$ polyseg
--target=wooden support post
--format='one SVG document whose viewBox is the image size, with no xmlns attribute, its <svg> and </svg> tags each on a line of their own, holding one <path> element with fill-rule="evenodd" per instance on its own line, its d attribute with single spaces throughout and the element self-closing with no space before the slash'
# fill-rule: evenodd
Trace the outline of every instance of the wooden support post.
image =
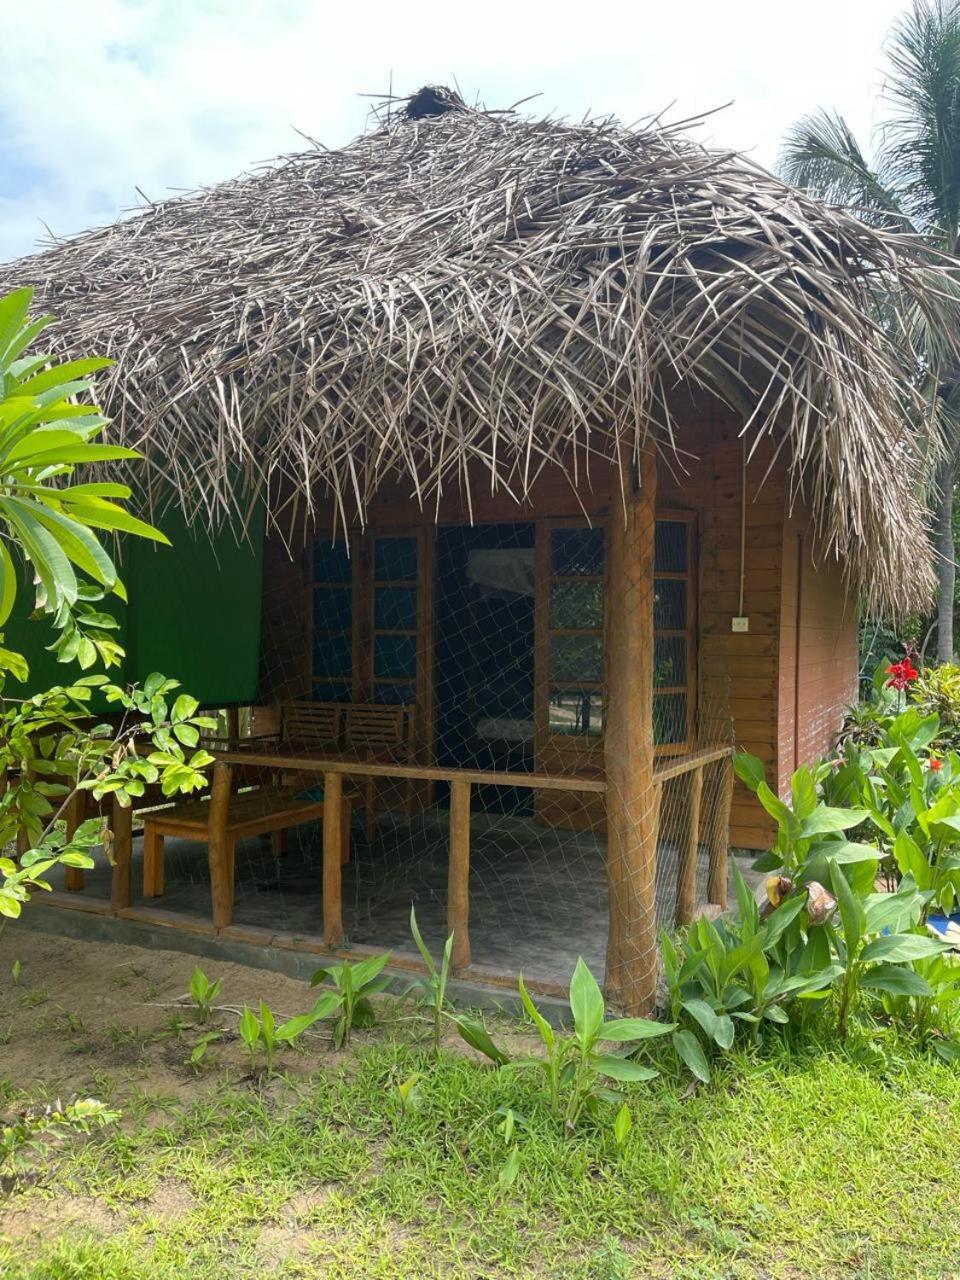
<svg viewBox="0 0 960 1280">
<path fill-rule="evenodd" d="M 732 756 L 728 755 L 718 762 L 718 782 L 716 808 L 710 827 L 710 837 L 708 883 L 708 902 L 726 909 L 727 903 L 729 835 L 734 775 Z"/>
<path fill-rule="evenodd" d="M 132 806 L 121 806 L 115 796 L 112 798 L 110 823 L 113 841 L 113 862 L 111 892 L 111 906 L 116 911 L 127 909 L 132 905 Z"/>
<path fill-rule="evenodd" d="M 65 834 L 68 841 L 74 836 L 85 815 L 87 792 L 77 790 L 68 800 L 65 811 Z M 83 869 L 66 866 L 64 870 L 64 886 L 66 891 L 71 892 L 83 891 L 85 882 Z"/>
<path fill-rule="evenodd" d="M 681 826 L 679 838 L 679 853 L 675 921 L 677 926 L 689 924 L 693 920 L 696 906 L 696 887 L 703 780 L 703 769 L 699 766 L 679 779 L 681 785 L 689 780 L 685 803 L 681 803 Z"/>
<path fill-rule="evenodd" d="M 471 955 L 469 932 L 470 815 L 471 783 L 457 778 L 450 783 L 450 836 L 448 882 L 447 928 L 453 935 L 451 965 L 454 970 L 460 970 L 470 965 Z"/>
<path fill-rule="evenodd" d="M 324 937 L 325 945 L 329 948 L 340 946 L 345 938 L 342 911 L 342 775 L 338 773 L 325 773 L 323 787 L 323 857 L 322 890 Z"/>
<path fill-rule="evenodd" d="M 627 472 L 611 497 L 606 617 L 606 710 L 604 758 L 607 782 L 607 857 L 609 888 L 609 928 L 605 984 L 608 997 L 632 1016 L 651 1012 L 655 1000 L 658 963 L 655 897 L 656 849 L 659 825 L 660 788 L 654 778 L 653 689 L 653 625 L 656 456 L 651 448 L 640 456 L 638 485 Z"/>
<path fill-rule="evenodd" d="M 239 743 L 239 708 L 236 706 L 231 706 L 226 708 L 225 716 L 227 740 L 232 750 L 236 750 Z"/>
<path fill-rule="evenodd" d="M 229 926 L 232 919 L 234 892 L 234 867 L 226 831 L 231 784 L 231 766 L 219 759 L 214 765 L 211 786 L 208 851 L 210 871 L 212 903 L 212 923 L 218 931 Z"/>
</svg>

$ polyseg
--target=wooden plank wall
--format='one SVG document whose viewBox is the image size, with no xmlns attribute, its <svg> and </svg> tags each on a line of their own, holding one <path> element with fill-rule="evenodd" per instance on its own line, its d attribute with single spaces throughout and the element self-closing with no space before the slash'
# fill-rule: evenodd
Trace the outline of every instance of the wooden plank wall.
<svg viewBox="0 0 960 1280">
<path fill-rule="evenodd" d="M 858 680 L 858 621 L 855 598 L 848 598 L 840 564 L 833 558 L 817 555 L 806 518 L 798 514 L 785 521 L 779 690 L 778 779 L 780 794 L 788 793 L 791 773 L 802 763 L 809 763 L 830 751 L 847 707 L 856 700 Z"/>
<path fill-rule="evenodd" d="M 691 405 L 687 422 L 680 418 L 681 438 L 698 460 L 687 462 L 688 475 L 668 477 L 662 467 L 660 492 L 663 503 L 692 506 L 700 513 L 700 624 L 699 699 L 702 739 L 729 740 L 731 718 L 736 744 L 763 759 L 771 778 L 777 777 L 777 738 L 780 584 L 786 479 L 779 462 L 768 473 L 774 452 L 773 442 L 765 441 L 750 458 L 746 470 L 746 536 L 743 613 L 750 619 L 747 634 L 732 633 L 732 620 L 740 608 L 740 538 L 743 455 L 739 418 L 719 404 Z M 731 843 L 736 847 L 765 849 L 772 833 L 771 823 L 752 795 L 738 782 L 735 787 L 731 819 Z"/>
</svg>

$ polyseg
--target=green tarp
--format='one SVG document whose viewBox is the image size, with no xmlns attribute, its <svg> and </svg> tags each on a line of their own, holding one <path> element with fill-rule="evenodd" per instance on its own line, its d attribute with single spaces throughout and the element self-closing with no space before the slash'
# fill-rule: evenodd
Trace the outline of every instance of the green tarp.
<svg viewBox="0 0 960 1280">
<path fill-rule="evenodd" d="M 127 652 L 121 672 L 108 673 L 119 683 L 141 681 L 154 670 L 175 678 L 206 707 L 253 702 L 257 699 L 260 640 L 264 514 L 262 505 L 250 526 L 248 540 L 239 541 L 228 527 L 212 534 L 203 529 L 189 530 L 179 511 L 173 508 L 156 522 L 171 541 L 170 548 L 128 537 L 122 547 L 122 575 L 130 603 L 109 605 L 122 624 L 118 639 Z M 17 608 L 5 631 L 5 645 L 26 655 L 32 672 L 28 687 L 9 680 L 8 691 L 13 697 L 61 683 L 80 672 L 76 665 L 62 666 L 45 649 L 53 634 L 47 622 L 28 620 L 33 590 L 28 586 L 19 593 Z"/>
</svg>

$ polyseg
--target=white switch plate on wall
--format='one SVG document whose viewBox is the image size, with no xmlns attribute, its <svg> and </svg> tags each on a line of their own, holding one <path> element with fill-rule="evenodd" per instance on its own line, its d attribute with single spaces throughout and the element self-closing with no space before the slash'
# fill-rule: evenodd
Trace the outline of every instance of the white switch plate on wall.
<svg viewBox="0 0 960 1280">
<path fill-rule="evenodd" d="M 744 633 L 749 631 L 749 618 L 745 616 L 732 617 L 731 631 L 735 633 Z"/>
</svg>

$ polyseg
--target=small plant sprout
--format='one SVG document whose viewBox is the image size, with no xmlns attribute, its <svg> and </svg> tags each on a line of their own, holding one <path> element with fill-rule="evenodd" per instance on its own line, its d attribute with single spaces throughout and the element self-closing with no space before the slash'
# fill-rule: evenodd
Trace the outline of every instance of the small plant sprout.
<svg viewBox="0 0 960 1280">
<path fill-rule="evenodd" d="M 415 1072 L 397 1085 L 397 1093 L 399 1098 L 401 1117 L 405 1117 L 411 1111 L 417 1108 L 419 1096 L 419 1086 L 421 1079 L 421 1074 Z"/>
<path fill-rule="evenodd" d="M 250 1057 L 252 1070 L 255 1066 L 258 1055 L 262 1052 L 265 1058 L 267 1074 L 272 1075 L 277 1054 L 284 1046 L 294 1045 L 315 1022 L 336 1012 L 340 1005 L 340 999 L 333 993 L 325 993 L 310 1012 L 296 1016 L 278 1025 L 275 1015 L 263 1000 L 259 1001 L 259 1016 L 249 1006 L 244 1005 L 239 1022 L 239 1033 Z"/>
<path fill-rule="evenodd" d="M 191 1066 L 198 1074 L 209 1063 L 212 1056 L 210 1052 L 211 1045 L 221 1040 L 223 1033 L 219 1030 L 212 1030 L 204 1033 L 199 1037 L 187 1061 L 187 1065 Z"/>
<path fill-rule="evenodd" d="M 86 1135 L 117 1121 L 120 1113 L 107 1107 L 103 1101 L 85 1097 L 64 1105 L 58 1100 L 51 1104 L 23 1110 L 0 1128 L 0 1166 L 7 1175 L 7 1181 L 12 1185 L 30 1153 L 42 1155 L 53 1144 L 73 1135 Z"/>
<path fill-rule="evenodd" d="M 416 919 L 415 908 L 411 905 L 410 920 L 410 929 L 415 943 L 427 969 L 427 976 L 416 979 L 414 985 L 422 994 L 423 1003 L 429 1012 L 432 1024 L 434 1055 L 439 1056 L 444 1017 L 448 1016 L 446 994 L 454 936 L 450 934 L 446 940 L 440 964 L 436 963 L 420 932 Z"/>
<path fill-rule="evenodd" d="M 382 975 L 382 971 L 390 960 L 390 952 L 352 964 L 346 961 L 317 970 L 310 981 L 313 987 L 325 981 L 332 982 L 335 1005 L 339 1010 L 339 1016 L 334 1026 L 333 1039 L 335 1048 L 339 1048 L 348 1043 L 353 1029 L 373 1026 L 376 1014 L 370 997 L 383 991 L 390 985 L 391 979 Z"/>
<path fill-rule="evenodd" d="M 508 1069 L 531 1070 L 539 1074 L 544 1084 L 550 1109 L 568 1134 L 573 1132 L 584 1114 L 599 1118 L 601 1102 L 623 1103 L 620 1094 L 606 1085 L 605 1080 L 628 1083 L 649 1081 L 658 1075 L 657 1071 L 633 1061 L 628 1055 L 642 1041 L 671 1033 L 676 1025 L 640 1018 L 623 1018 L 605 1022 L 605 1005 L 599 985 L 583 959 L 579 958 L 570 982 L 569 1002 L 574 1024 L 573 1035 L 555 1031 L 534 1003 L 521 977 L 518 982 L 521 1000 L 542 1041 L 547 1056 L 516 1059 L 508 1062 Z M 499 1065 L 503 1065 L 508 1057 L 496 1046 L 494 1056 L 479 1042 L 473 1045 Z M 613 1126 L 626 1137 L 628 1121 L 622 1118 L 622 1107 Z M 622 1053 L 608 1051 L 603 1045 L 611 1043 L 632 1046 Z"/>
<path fill-rule="evenodd" d="M 222 985 L 222 978 L 211 982 L 201 968 L 197 965 L 194 969 L 190 979 L 188 994 L 196 1006 L 198 1023 L 205 1024 L 210 1021 L 214 1003 L 221 993 Z"/>
<path fill-rule="evenodd" d="M 12 965 L 10 973 L 12 985 L 19 986 L 22 972 L 22 967 L 20 959 L 16 959 Z"/>
</svg>

